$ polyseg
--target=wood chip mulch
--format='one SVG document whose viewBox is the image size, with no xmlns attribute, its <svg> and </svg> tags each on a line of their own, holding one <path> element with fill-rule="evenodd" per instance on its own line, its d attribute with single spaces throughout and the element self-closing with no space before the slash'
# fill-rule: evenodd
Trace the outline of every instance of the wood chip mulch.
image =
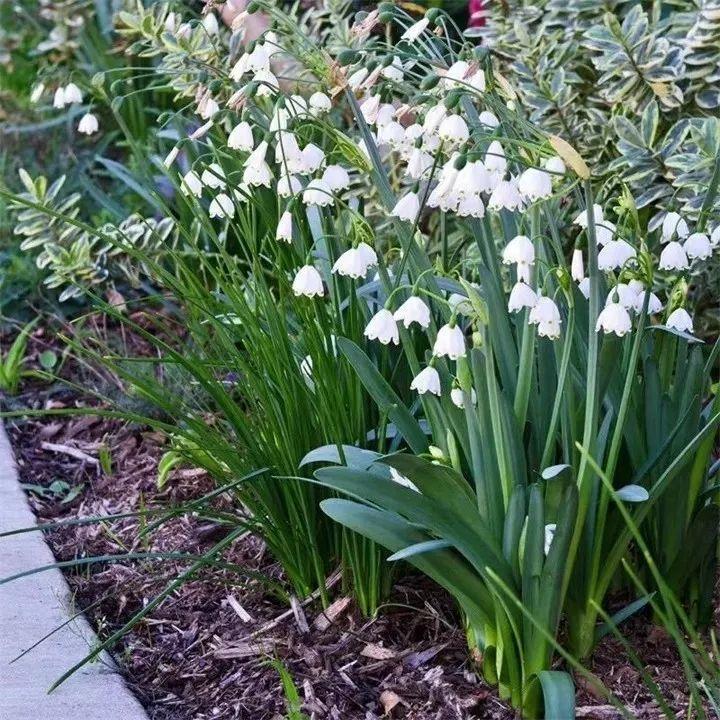
<svg viewBox="0 0 720 720">
<path fill-rule="evenodd" d="M 516 716 L 473 671 L 452 599 L 423 578 L 413 574 L 400 580 L 381 615 L 373 619 L 362 618 L 350 600 L 335 593 L 332 605 L 324 613 L 318 602 L 294 602 L 294 611 L 273 597 L 262 581 L 216 567 L 203 569 L 192 581 L 180 587 L 118 644 L 113 651 L 128 681 L 153 720 L 282 720 L 289 712 L 278 673 L 268 660 L 279 658 L 291 674 L 303 700 L 303 712 L 313 720 L 373 720 L 386 717 L 413 720 L 509 720 Z M 123 513 L 195 499 L 213 489 L 211 479 L 199 471 L 176 469 L 162 492 L 156 485 L 156 468 L 165 439 L 140 427 L 114 420 L 82 416 L 33 418 L 8 421 L 8 429 L 31 503 L 41 522 Z M 67 574 L 78 608 L 85 608 L 100 637 L 107 637 L 160 592 L 187 567 L 186 561 L 146 559 L 86 566 Z M 193 515 L 174 518 L 139 541 L 140 523 L 136 516 L 103 523 L 60 528 L 46 535 L 58 560 L 132 552 L 171 552 L 202 553 L 224 536 L 225 529 Z M 642 617 L 622 626 L 672 706 L 682 713 L 688 705 L 683 676 L 671 640 Z M 610 637 L 599 646 L 590 667 L 638 719 L 649 720 L 662 717 L 638 673 L 626 658 L 618 642 Z M 249 535 L 234 542 L 225 559 L 282 584 L 282 572 L 258 539 Z M 71 407 L 81 400 L 76 394 L 55 386 L 36 389 L 13 403 L 27 407 Z M 607 720 L 620 715 L 579 678 L 578 717 Z M 104 474 L 97 460 L 103 447 L 112 459 L 112 473 Z"/>
</svg>

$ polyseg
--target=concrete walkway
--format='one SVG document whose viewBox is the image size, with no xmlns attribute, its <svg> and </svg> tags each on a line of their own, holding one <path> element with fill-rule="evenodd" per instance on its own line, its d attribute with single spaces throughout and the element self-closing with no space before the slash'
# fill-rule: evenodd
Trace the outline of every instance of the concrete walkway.
<svg viewBox="0 0 720 720">
<path fill-rule="evenodd" d="M 74 664 L 82 659 L 94 645 L 96 638 L 83 616 L 74 620 L 12 665 L 12 660 L 42 637 L 68 620 L 71 615 L 69 589 L 60 571 L 55 569 L 26 577 L 0 586 L 0 720 L 148 720 L 144 710 L 127 688 L 107 655 L 83 668 L 51 694 L 46 694 L 49 686 Z M 0 423 L 0 532 L 34 525 L 36 520 L 18 483 L 12 451 Z M 33 568 L 54 563 L 54 558 L 40 531 L 0 538 L 0 579 Z"/>
</svg>

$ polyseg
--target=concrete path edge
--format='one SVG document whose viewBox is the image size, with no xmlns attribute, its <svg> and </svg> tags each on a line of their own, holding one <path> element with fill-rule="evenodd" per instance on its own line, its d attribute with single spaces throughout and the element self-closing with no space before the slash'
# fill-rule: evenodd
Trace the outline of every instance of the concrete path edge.
<svg viewBox="0 0 720 720">
<path fill-rule="evenodd" d="M 72 614 L 70 590 L 60 570 L 54 569 L 25 577 L 0 586 L 0 720 L 148 720 L 145 711 L 127 687 L 109 655 L 103 653 L 98 660 L 85 666 L 52 693 L 47 692 L 51 684 L 95 647 L 97 639 L 84 616 L 80 615 L 16 662 L 11 661 L 41 638 L 68 621 Z M 37 524 L 19 481 L 13 452 L 0 422 L 0 533 Z M 0 538 L 0 579 L 54 562 L 55 560 L 40 531 Z"/>
</svg>

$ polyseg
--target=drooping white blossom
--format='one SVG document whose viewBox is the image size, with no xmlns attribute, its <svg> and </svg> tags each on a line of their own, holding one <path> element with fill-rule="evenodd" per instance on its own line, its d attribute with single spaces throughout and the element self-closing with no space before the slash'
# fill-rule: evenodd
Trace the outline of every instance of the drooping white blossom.
<svg viewBox="0 0 720 720">
<path fill-rule="evenodd" d="M 329 112 L 332 107 L 332 101 L 325 93 L 318 91 L 309 96 L 308 105 L 313 115 L 320 115 Z"/>
<path fill-rule="evenodd" d="M 530 308 L 534 307 L 538 299 L 537 293 L 528 285 L 524 282 L 517 282 L 511 290 L 508 302 L 508 312 L 518 312 L 526 308 Z"/>
<path fill-rule="evenodd" d="M 235 208 L 233 201 L 226 193 L 219 193 L 211 202 L 209 208 L 209 214 L 211 218 L 226 218 L 230 219 L 234 216 Z"/>
<path fill-rule="evenodd" d="M 333 205 L 334 199 L 332 189 L 324 180 L 316 178 L 310 181 L 303 193 L 302 198 L 304 204 L 309 205 L 316 205 L 321 207 Z"/>
<path fill-rule="evenodd" d="M 678 238 L 684 238 L 688 236 L 689 230 L 687 223 L 677 212 L 668 212 L 665 217 L 662 224 L 662 242 L 669 242 L 676 234 Z"/>
<path fill-rule="evenodd" d="M 279 220 L 276 231 L 276 240 L 290 243 L 292 240 L 292 230 L 293 224 L 291 211 L 284 211 Z"/>
<path fill-rule="evenodd" d="M 637 256 L 636 250 L 628 243 L 624 240 L 611 240 L 603 246 L 598 255 L 598 269 L 605 271 L 623 268 L 627 262 Z"/>
<path fill-rule="evenodd" d="M 658 267 L 662 270 L 674 270 L 678 271 L 685 270 L 689 267 L 689 260 L 685 250 L 681 244 L 677 241 L 669 241 L 662 250 Z"/>
<path fill-rule="evenodd" d="M 692 333 L 694 332 L 692 318 L 684 308 L 678 308 L 672 312 L 665 323 L 667 327 L 683 332 Z"/>
<path fill-rule="evenodd" d="M 395 311 L 394 316 L 395 320 L 403 323 L 406 328 L 409 328 L 413 322 L 418 323 L 422 329 L 427 329 L 431 321 L 431 313 L 429 308 L 425 302 L 420 298 L 416 296 L 411 296 Z"/>
<path fill-rule="evenodd" d="M 391 212 L 391 215 L 405 221 L 412 223 L 416 221 L 420 208 L 420 202 L 417 193 L 411 191 L 399 199 Z"/>
<path fill-rule="evenodd" d="M 322 178 L 333 191 L 336 192 L 346 189 L 350 186 L 350 178 L 346 169 L 339 165 L 329 165 L 324 170 Z"/>
<path fill-rule="evenodd" d="M 574 281 L 578 283 L 584 279 L 585 275 L 584 269 L 583 254 L 581 249 L 575 248 L 573 251 L 571 262 L 571 276 Z"/>
<path fill-rule="evenodd" d="M 186 195 L 193 195 L 199 198 L 202 194 L 203 182 L 195 171 L 189 170 L 181 179 L 181 191 Z"/>
<path fill-rule="evenodd" d="M 464 394 L 462 389 L 458 387 L 452 387 L 450 394 L 451 400 L 455 406 L 460 409 L 464 409 L 465 405 L 464 400 Z M 474 388 L 471 388 L 470 392 L 472 405 L 477 405 L 477 396 Z"/>
<path fill-rule="evenodd" d="M 606 334 L 613 333 L 621 337 L 631 331 L 632 327 L 632 322 L 627 309 L 622 303 L 612 300 L 603 309 L 598 316 L 596 323 L 596 332 L 602 331 Z"/>
<path fill-rule="evenodd" d="M 371 340 L 378 340 L 381 344 L 386 345 L 392 343 L 399 344 L 399 330 L 396 322 L 391 312 L 385 308 L 381 308 L 370 320 L 364 331 L 364 335 Z"/>
<path fill-rule="evenodd" d="M 296 274 L 292 284 L 293 291 L 296 296 L 315 297 L 321 297 L 325 294 L 321 275 L 316 268 L 311 265 L 304 265 Z"/>
<path fill-rule="evenodd" d="M 228 146 L 233 149 L 250 152 L 252 152 L 254 145 L 252 130 L 250 125 L 246 121 L 242 121 L 233 128 L 228 138 Z"/>
<path fill-rule="evenodd" d="M 552 178 L 550 174 L 542 170 L 535 168 L 527 168 L 520 176 L 518 180 L 518 189 L 521 195 L 526 199 L 531 202 L 550 197 L 552 194 Z"/>
<path fill-rule="evenodd" d="M 416 391 L 421 395 L 429 392 L 438 396 L 441 396 L 441 385 L 439 373 L 434 367 L 428 366 L 418 373 L 411 382 L 410 389 Z"/>
<path fill-rule="evenodd" d="M 211 163 L 203 172 L 201 176 L 202 183 L 206 186 L 212 189 L 223 189 L 226 187 L 225 176 L 223 171 L 220 165 L 216 163 Z"/>
<path fill-rule="evenodd" d="M 683 246 L 688 258 L 691 260 L 699 259 L 704 260 L 708 259 L 713 253 L 713 247 L 707 234 L 695 232 L 689 235 L 684 241 Z"/>
<path fill-rule="evenodd" d="M 439 329 L 433 348 L 434 355 L 441 357 L 447 357 L 451 360 L 456 360 L 461 357 L 464 357 L 466 353 L 465 338 L 463 333 L 459 326 L 455 325 L 446 324 Z"/>
<path fill-rule="evenodd" d="M 537 326 L 539 336 L 554 339 L 560 337 L 561 327 L 561 317 L 559 309 L 557 305 L 552 298 L 545 296 L 540 296 L 536 303 L 530 311 L 529 316 L 529 322 Z"/>
<path fill-rule="evenodd" d="M 97 117 L 91 113 L 86 113 L 80 120 L 77 128 L 79 133 L 90 135 L 96 133 L 99 129 L 99 123 Z"/>
</svg>

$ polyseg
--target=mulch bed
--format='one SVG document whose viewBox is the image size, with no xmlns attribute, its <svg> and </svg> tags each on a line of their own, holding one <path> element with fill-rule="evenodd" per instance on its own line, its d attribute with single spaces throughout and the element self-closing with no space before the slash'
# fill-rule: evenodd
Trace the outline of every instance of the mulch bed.
<svg viewBox="0 0 720 720">
<path fill-rule="evenodd" d="M 335 593 L 329 620 L 317 602 L 301 603 L 295 614 L 269 593 L 263 583 L 220 568 L 206 568 L 166 599 L 115 647 L 115 655 L 128 681 L 153 720 L 281 720 L 288 711 L 277 670 L 268 661 L 278 657 L 293 677 L 310 719 L 363 720 L 386 717 L 414 720 L 462 720 L 466 718 L 508 720 L 516 715 L 474 674 L 452 599 L 422 577 L 411 575 L 399 580 L 382 613 L 375 619 L 362 618 L 351 602 Z M 213 488 L 210 478 L 197 470 L 177 469 L 163 490 L 156 488 L 156 467 L 165 439 L 143 428 L 114 419 L 56 416 L 8 421 L 8 429 L 32 506 L 41 522 L 123 513 L 154 506 L 179 503 L 202 496 Z M 67 574 L 78 607 L 86 609 L 101 638 L 120 627 L 189 565 L 175 560 L 138 560 L 89 566 Z M 203 552 L 223 537 L 226 530 L 194 516 L 176 517 L 139 542 L 140 521 L 133 517 L 106 523 L 65 527 L 46 534 L 57 560 L 132 552 Z M 671 640 L 641 617 L 622 627 L 674 708 L 681 712 L 687 707 L 684 679 Z M 595 653 L 591 668 L 635 716 L 645 720 L 661 717 L 640 677 L 614 638 L 606 638 Z M 229 561 L 282 583 L 282 573 L 258 539 L 248 535 L 234 542 L 225 558 Z M 37 385 L 11 403 L 16 407 L 71 407 L 88 401 L 61 386 Z M 578 717 L 606 719 L 620 716 L 579 679 Z M 95 460 L 104 447 L 112 461 L 112 472 L 106 475 Z"/>
</svg>

